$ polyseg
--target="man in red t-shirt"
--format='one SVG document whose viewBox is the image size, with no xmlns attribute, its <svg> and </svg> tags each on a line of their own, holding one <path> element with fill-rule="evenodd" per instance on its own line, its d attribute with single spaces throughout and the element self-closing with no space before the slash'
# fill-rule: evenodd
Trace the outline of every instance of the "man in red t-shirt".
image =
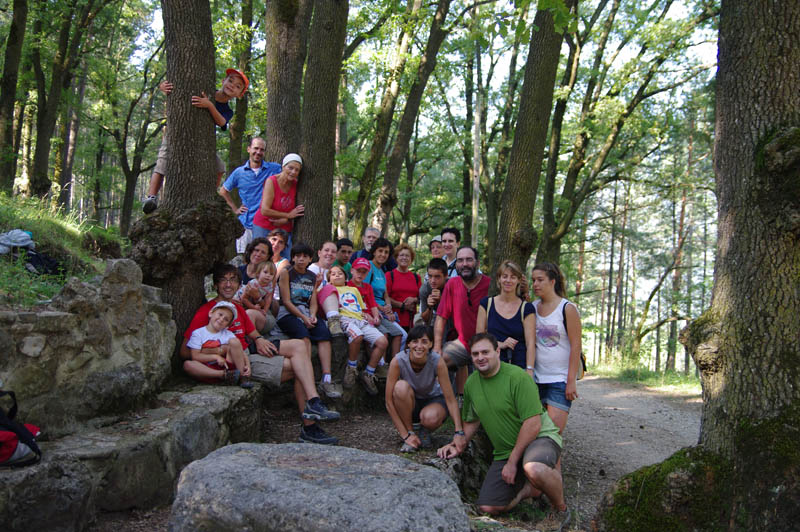
<svg viewBox="0 0 800 532">
<path fill-rule="evenodd" d="M 217 297 L 200 307 L 185 332 L 180 351 L 181 358 L 191 360 L 191 351 L 187 345 L 192 332 L 196 329 L 207 325 L 209 321 L 209 310 L 219 301 L 231 302 L 236 306 L 237 317 L 228 328 L 240 341 L 244 350 L 249 356 L 253 380 L 276 386 L 291 379 L 295 379 L 294 391 L 303 421 L 300 437 L 302 441 L 324 444 L 336 444 L 338 439 L 327 434 L 316 422 L 340 419 L 340 413 L 328 409 L 320 399 L 316 389 L 313 370 L 309 356 L 302 340 L 284 340 L 271 342 L 259 334 L 246 312 L 233 298 L 239 288 L 241 280 L 239 269 L 229 263 L 216 267 L 213 274 L 213 283 L 217 291 Z M 252 347 L 248 350 L 248 338 L 252 339 Z"/>
<path fill-rule="evenodd" d="M 471 358 L 467 347 L 469 341 L 475 333 L 479 305 L 482 298 L 487 297 L 491 278 L 479 272 L 479 262 L 477 251 L 468 245 L 458 248 L 455 261 L 458 277 L 451 279 L 445 286 L 437 310 L 434 328 L 434 351 L 441 353 L 445 361 L 451 369 L 466 366 Z M 452 316 L 453 328 L 458 332 L 458 339 L 444 343 L 445 325 Z"/>
</svg>

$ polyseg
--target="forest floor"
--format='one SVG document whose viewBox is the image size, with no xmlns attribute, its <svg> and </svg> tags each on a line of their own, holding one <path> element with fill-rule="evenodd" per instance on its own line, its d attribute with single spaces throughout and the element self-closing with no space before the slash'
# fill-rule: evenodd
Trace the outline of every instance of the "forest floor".
<svg viewBox="0 0 800 532">
<path fill-rule="evenodd" d="M 700 395 L 670 394 L 637 385 L 594 376 L 588 376 L 578 384 L 579 399 L 573 403 L 567 427 L 563 460 L 563 470 L 567 502 L 575 512 L 570 531 L 591 530 L 591 520 L 604 493 L 618 478 L 643 466 L 661 461 L 683 447 L 696 444 L 699 433 L 701 406 Z M 399 454 L 400 440 L 387 414 L 379 411 L 367 411 L 362 413 L 345 415 L 338 423 L 326 425 L 328 432 L 340 438 L 340 444 L 373 452 Z M 123 532 L 168 530 L 169 506 L 153 510 L 101 514 L 91 530 Z M 277 405 L 266 410 L 267 426 L 264 441 L 269 443 L 296 442 L 299 431 L 298 412 L 289 405 Z M 537 520 L 542 514 L 530 504 L 525 504 L 509 516 L 495 520 L 484 518 L 472 519 L 476 528 L 496 530 L 509 529 L 536 530 Z M 449 442 L 449 434 L 437 434 L 436 444 Z"/>
</svg>

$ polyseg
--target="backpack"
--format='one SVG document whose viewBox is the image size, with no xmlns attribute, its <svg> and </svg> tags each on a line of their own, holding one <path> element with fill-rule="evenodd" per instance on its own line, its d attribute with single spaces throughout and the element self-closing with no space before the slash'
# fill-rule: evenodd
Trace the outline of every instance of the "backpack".
<svg viewBox="0 0 800 532">
<path fill-rule="evenodd" d="M 580 355 L 581 365 L 578 372 L 576 376 L 576 380 L 582 380 L 586 371 L 587 371 L 586 357 L 582 350 Z M 567 299 L 567 303 L 563 305 L 562 310 L 562 318 L 564 327 L 567 332 L 566 309 L 567 305 L 569 302 Z"/>
<path fill-rule="evenodd" d="M 34 464 L 40 461 L 42 454 L 35 440 L 41 433 L 40 429 L 34 425 L 28 424 L 23 425 L 14 420 L 17 413 L 17 402 L 14 392 L 0 390 L 0 397 L 8 395 L 14 403 L 7 413 L 3 408 L 0 408 L 0 467 L 20 467 Z"/>
</svg>

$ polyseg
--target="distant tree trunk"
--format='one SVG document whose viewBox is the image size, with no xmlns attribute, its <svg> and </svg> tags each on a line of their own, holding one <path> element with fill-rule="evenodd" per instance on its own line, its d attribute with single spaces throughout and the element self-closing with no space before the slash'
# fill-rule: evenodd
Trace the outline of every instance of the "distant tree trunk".
<svg viewBox="0 0 800 532">
<path fill-rule="evenodd" d="M 215 92 L 214 46 L 211 28 L 211 15 L 208 0 L 163 0 L 162 9 L 167 60 L 167 77 L 175 86 L 167 101 L 167 123 L 171 154 L 168 162 L 163 201 L 156 212 L 139 220 L 132 228 L 129 236 L 133 244 L 130 254 L 142 268 L 145 282 L 162 287 L 165 301 L 171 304 L 177 327 L 177 341 L 179 347 L 182 334 L 204 297 L 203 277 L 217 261 L 222 261 L 232 254 L 232 245 L 241 227 L 226 205 L 215 193 L 215 125 L 208 110 L 191 107 L 191 96 L 203 91 L 210 95 Z"/>
<path fill-rule="evenodd" d="M 716 81 L 716 126 L 714 163 L 718 204 L 718 237 L 712 307 L 685 329 L 682 338 L 700 369 L 703 388 L 703 407 L 699 446 L 620 480 L 613 495 L 615 504 L 598 517 L 608 523 L 617 517 L 627 530 L 647 529 L 644 522 L 675 523 L 688 530 L 795 530 L 800 519 L 800 460 L 796 457 L 800 432 L 800 375 L 797 362 L 800 357 L 800 289 L 800 180 L 797 167 L 800 162 L 800 92 L 786 88 L 800 86 L 800 48 L 790 45 L 792 35 L 800 35 L 800 2 L 723 0 L 719 25 L 718 70 Z M 638 499 L 650 501 L 645 512 L 632 511 Z M 685 494 L 685 504 L 671 504 L 677 493 Z M 711 506 L 703 501 L 720 501 Z"/>
<path fill-rule="evenodd" d="M 335 238 L 347 238 L 349 234 L 348 219 L 348 208 L 347 203 L 342 197 L 343 192 L 349 188 L 349 176 L 343 172 L 337 164 L 334 183 L 335 193 L 337 198 L 336 215 L 336 233 Z M 341 97 L 337 102 L 336 154 L 338 155 L 343 152 L 347 145 L 347 118 L 343 100 Z M 343 71 L 340 76 L 340 90 L 343 91 L 346 87 L 345 73 Z"/>
<path fill-rule="evenodd" d="M 298 219 L 295 231 L 295 241 L 308 243 L 315 250 L 331 236 L 334 173 L 336 148 L 335 141 L 338 95 L 344 45 L 348 16 L 349 0 L 316 0 L 310 34 L 308 61 L 303 87 L 303 141 L 301 150 L 304 156 L 303 177 L 298 186 L 297 197 L 298 203 L 305 205 L 306 215 Z"/>
<path fill-rule="evenodd" d="M 244 149 L 246 145 L 244 137 L 248 107 L 249 91 L 242 97 L 236 99 L 234 114 L 228 128 L 230 140 L 228 154 L 227 171 L 228 175 L 236 168 L 242 165 L 247 157 Z M 250 67 L 252 51 L 253 0 L 241 0 L 241 36 L 238 40 L 237 44 L 240 48 L 237 64 L 238 69 L 245 73 L 249 77 L 251 76 Z"/>
<path fill-rule="evenodd" d="M 585 204 L 582 223 L 580 231 L 579 241 L 578 262 L 575 286 L 575 297 L 577 298 L 582 292 L 585 273 L 585 254 L 588 221 L 589 206 Z"/>
<path fill-rule="evenodd" d="M 265 160 L 280 162 L 287 153 L 299 151 L 303 137 L 301 118 L 301 91 L 304 65 L 306 59 L 308 30 L 313 10 L 314 0 L 274 0 L 266 3 L 265 33 L 266 37 L 267 121 L 265 132 L 266 149 Z"/>
<path fill-rule="evenodd" d="M 508 259 L 525 266 L 537 243 L 537 235 L 532 224 L 532 215 L 538 190 L 556 74 L 563 35 L 555 32 L 553 15 L 550 11 L 538 10 L 534 20 L 520 101 L 515 134 L 510 156 L 509 170 L 501 203 L 503 207 L 499 225 L 503 230 L 499 232 L 494 263 L 499 264 L 500 260 Z M 576 4 L 577 0 L 567 0 L 566 4 L 570 9 Z"/>
<path fill-rule="evenodd" d="M 95 158 L 94 173 L 91 192 L 92 200 L 92 213 L 89 218 L 97 225 L 102 224 L 102 196 L 101 177 L 104 163 L 105 145 L 105 132 L 102 127 L 98 127 L 98 136 L 97 145 L 95 153 Z"/>
<path fill-rule="evenodd" d="M 66 132 L 61 149 L 61 170 L 57 180 L 59 184 L 59 193 L 58 204 L 67 211 L 71 210 L 70 200 L 74 185 L 72 172 L 74 163 L 77 138 L 80 126 L 81 111 L 86 89 L 88 73 L 88 64 L 84 62 L 78 87 L 74 96 L 68 107 L 66 115 L 67 121 L 65 125 Z"/>
<path fill-rule="evenodd" d="M 27 0 L 13 0 L 13 13 L 7 36 L 4 57 L 2 78 L 0 80 L 0 190 L 4 190 L 10 195 L 13 187 L 16 167 L 15 161 L 18 154 L 14 149 L 14 106 L 15 102 L 19 68 L 24 40 L 28 10 Z"/>
<path fill-rule="evenodd" d="M 677 321 L 680 311 L 679 306 L 681 282 L 682 282 L 682 248 L 678 248 L 679 250 L 675 260 L 675 269 L 673 273 L 671 296 L 671 317 L 673 320 L 670 324 L 667 357 L 665 371 L 676 371 L 677 343 Z M 677 220 L 677 233 L 674 239 L 680 239 L 685 232 L 685 224 L 687 197 L 685 186 L 681 186 L 681 200 L 680 211 Z"/>
<path fill-rule="evenodd" d="M 420 61 L 416 75 L 409 91 L 392 150 L 387 161 L 383 184 L 378 201 L 378 205 L 373 218 L 373 225 L 381 230 L 382 234 L 386 234 L 389 218 L 393 209 L 397 203 L 397 186 L 414 128 L 424 92 L 430 76 L 436 65 L 437 54 L 447 34 L 444 24 L 450 5 L 450 0 L 439 0 L 432 22 L 424 53 Z"/>
<path fill-rule="evenodd" d="M 353 241 L 358 246 L 366 229 L 370 207 L 370 196 L 374 186 L 379 164 L 384 155 L 384 151 L 389 140 L 391 125 L 400 88 L 400 79 L 408 58 L 408 54 L 417 26 L 416 19 L 422 4 L 422 0 L 408 0 L 408 5 L 402 32 L 400 36 L 395 54 L 375 121 L 376 123 L 369 155 L 361 176 L 359 190 L 356 202 L 358 213 Z"/>
<path fill-rule="evenodd" d="M 613 334 L 613 329 L 614 323 L 612 317 L 613 303 L 612 298 L 614 271 L 614 256 L 616 233 L 617 197 L 617 186 L 615 185 L 614 189 L 613 204 L 611 220 L 612 225 L 610 238 L 609 261 L 607 285 L 607 313 L 605 343 L 605 361 L 608 362 L 611 360 L 611 351 L 610 347 L 612 342 Z"/>
</svg>

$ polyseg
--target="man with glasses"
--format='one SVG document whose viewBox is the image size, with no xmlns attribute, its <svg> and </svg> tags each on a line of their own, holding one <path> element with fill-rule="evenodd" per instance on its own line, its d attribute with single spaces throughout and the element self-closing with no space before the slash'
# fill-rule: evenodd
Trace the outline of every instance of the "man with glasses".
<svg viewBox="0 0 800 532">
<path fill-rule="evenodd" d="M 253 380 L 275 387 L 288 380 L 295 379 L 294 394 L 300 409 L 303 422 L 300 434 L 300 441 L 323 444 L 336 444 L 338 439 L 327 434 L 316 422 L 337 420 L 341 415 L 337 412 L 328 410 L 317 393 L 310 357 L 302 340 L 268 340 L 257 331 L 244 309 L 232 299 L 240 287 L 240 273 L 237 267 L 229 264 L 225 264 L 217 266 L 213 273 L 213 283 L 217 292 L 217 297 L 199 308 L 184 334 L 184 339 L 180 349 L 181 358 L 191 360 L 191 350 L 186 346 L 193 330 L 206 326 L 209 322 L 209 312 L 217 302 L 224 301 L 233 303 L 237 310 L 237 318 L 233 320 L 228 328 L 240 341 L 245 352 L 249 354 Z"/>
<path fill-rule="evenodd" d="M 480 273 L 477 251 L 470 246 L 460 246 L 457 251 L 455 260 L 458 277 L 446 282 L 438 307 L 434 327 L 434 351 L 441 353 L 449 368 L 465 368 L 460 373 L 457 385 L 458 393 L 463 393 L 463 383 L 466 379 L 466 366 L 470 361 L 470 355 L 467 348 L 469 340 L 475 334 L 478 310 L 481 299 L 487 296 L 491 282 L 490 277 Z M 445 325 L 451 317 L 453 327 L 458 335 L 457 339 L 444 343 Z"/>
</svg>

